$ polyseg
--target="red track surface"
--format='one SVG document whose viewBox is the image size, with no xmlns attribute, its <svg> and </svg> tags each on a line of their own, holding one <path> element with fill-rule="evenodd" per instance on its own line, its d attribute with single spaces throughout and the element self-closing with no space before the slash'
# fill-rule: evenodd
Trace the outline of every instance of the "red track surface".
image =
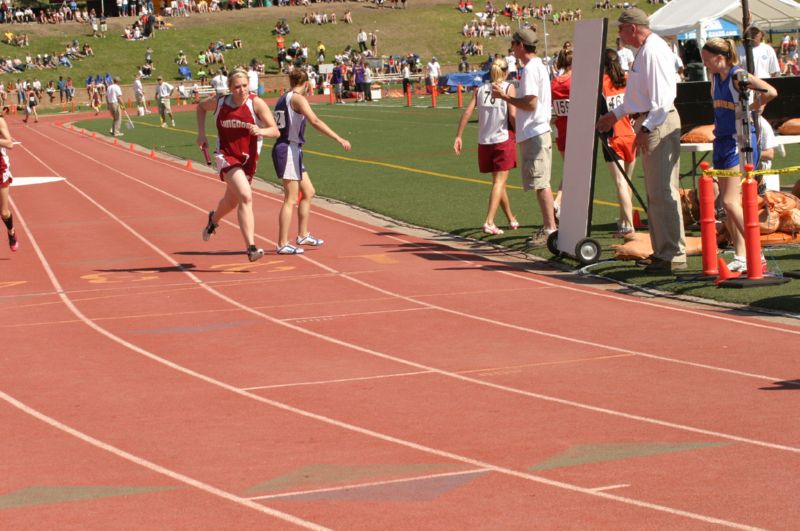
<svg viewBox="0 0 800 531">
<path fill-rule="evenodd" d="M 299 258 L 269 255 L 256 264 L 246 263 L 237 226 L 225 223 L 208 244 L 199 240 L 206 213 L 223 191 L 217 178 L 43 122 L 32 128 L 12 123 L 12 134 L 24 143 L 11 153 L 15 176 L 64 175 L 66 182 L 13 188 L 21 251 L 0 251 L 0 329 L 5 342 L 0 357 L 0 523 L 5 528 L 286 528 L 301 525 L 335 528 L 406 529 L 620 528 L 706 528 L 712 525 L 790 527 L 800 519 L 800 437 L 797 350 L 800 328 L 713 311 L 700 311 L 615 294 L 461 250 L 372 227 L 317 209 L 312 229 L 329 242 Z M 273 249 L 279 198 L 260 192 L 255 199 L 258 235 L 264 248 Z"/>
</svg>

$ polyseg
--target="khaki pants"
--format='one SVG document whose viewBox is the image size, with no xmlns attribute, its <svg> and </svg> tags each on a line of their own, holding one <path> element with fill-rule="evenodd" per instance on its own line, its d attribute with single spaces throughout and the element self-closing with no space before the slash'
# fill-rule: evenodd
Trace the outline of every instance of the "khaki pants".
<svg viewBox="0 0 800 531">
<path fill-rule="evenodd" d="M 108 110 L 110 111 L 113 120 L 112 125 L 112 134 L 116 134 L 120 133 L 121 125 L 121 111 L 119 103 L 108 103 Z"/>
<path fill-rule="evenodd" d="M 648 136 L 648 146 L 642 156 L 648 202 L 648 219 L 652 246 L 655 257 L 669 262 L 686 263 L 685 244 L 685 237 L 679 191 L 680 131 L 680 119 L 676 110 L 672 110 L 662 124 L 654 129 Z M 636 120 L 634 127 L 638 131 L 644 117 Z"/>
</svg>

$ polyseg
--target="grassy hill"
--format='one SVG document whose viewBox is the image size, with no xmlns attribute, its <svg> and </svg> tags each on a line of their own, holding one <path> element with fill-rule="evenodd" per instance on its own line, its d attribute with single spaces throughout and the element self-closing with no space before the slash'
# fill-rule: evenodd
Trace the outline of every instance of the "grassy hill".
<svg viewBox="0 0 800 531">
<path fill-rule="evenodd" d="M 121 38 L 124 26 L 133 22 L 133 17 L 109 19 L 109 30 L 106 38 L 92 38 L 89 25 L 71 22 L 58 25 L 8 25 L 3 30 L 29 34 L 31 43 L 28 49 L 0 43 L 0 56 L 24 58 L 26 52 L 34 55 L 61 51 L 72 40 L 91 43 L 96 56 L 74 62 L 74 67 L 28 71 L 18 74 L 0 75 L 0 80 L 6 81 L 10 78 L 41 79 L 44 83 L 61 75 L 72 77 L 79 88 L 87 76 L 109 72 L 122 78 L 123 85 L 131 82 L 138 66 L 143 63 L 145 51 L 148 46 L 153 48 L 156 73 L 173 80 L 177 74 L 175 60 L 178 50 L 184 50 L 191 60 L 212 41 L 222 40 L 227 43 L 238 37 L 243 40 L 244 48 L 226 52 L 226 63 L 231 65 L 248 63 L 253 57 L 264 61 L 268 69 L 274 69 L 275 40 L 270 32 L 279 18 L 286 18 L 291 28 L 289 39 L 297 39 L 311 50 L 316 48 L 317 41 L 322 41 L 330 54 L 343 50 L 347 45 L 356 46 L 356 33 L 361 29 L 378 34 L 378 52 L 382 54 L 403 55 L 414 51 L 426 60 L 435 54 L 443 64 L 456 64 L 459 58 L 457 50 L 462 41 L 461 28 L 472 16 L 456 11 L 457 0 L 409 0 L 407 10 L 378 9 L 366 2 L 323 3 L 313 4 L 309 7 L 276 7 L 248 9 L 170 18 L 173 29 L 158 31 L 155 38 L 129 42 Z M 593 9 L 594 0 L 560 0 L 554 3 L 557 10 L 581 8 L 585 18 L 607 17 L 616 21 L 620 8 L 604 11 Z M 566 39 L 572 39 L 574 23 L 547 24 L 547 49 L 552 54 Z M 335 12 L 340 21 L 337 25 L 304 25 L 300 23 L 303 13 L 314 10 L 330 13 Z M 481 38 L 486 53 L 498 53 L 507 51 L 509 38 Z M 351 10 L 354 24 L 348 25 L 341 22 L 345 10 Z M 486 4 L 484 0 L 475 2 L 475 11 L 483 10 Z M 535 19 L 534 23 L 543 37 L 542 22 Z M 655 10 L 654 5 L 643 3 L 644 10 Z M 469 59 L 476 64 L 482 61 L 479 56 Z M 192 65 L 193 72 L 197 72 L 197 65 Z M 539 44 L 544 48 L 544 36 Z"/>
</svg>

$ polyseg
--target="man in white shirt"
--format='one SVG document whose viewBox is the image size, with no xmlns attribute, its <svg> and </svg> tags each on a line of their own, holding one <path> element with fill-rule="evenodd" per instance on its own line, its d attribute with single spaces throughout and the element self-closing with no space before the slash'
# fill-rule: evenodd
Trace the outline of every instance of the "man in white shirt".
<svg viewBox="0 0 800 531">
<path fill-rule="evenodd" d="M 770 77 L 776 77 L 780 76 L 781 70 L 774 48 L 770 45 L 762 42 L 765 33 L 755 26 L 751 26 L 748 30 L 748 35 L 751 37 L 753 58 L 754 63 L 753 74 L 760 79 L 766 79 Z M 747 69 L 747 58 L 745 52 L 744 46 L 740 45 L 737 50 L 741 66 Z"/>
<path fill-rule="evenodd" d="M 633 52 L 622 43 L 618 37 L 616 41 L 617 45 L 617 53 L 621 67 L 624 72 L 629 72 L 630 66 L 634 60 Z"/>
<path fill-rule="evenodd" d="M 258 96 L 259 80 L 259 74 L 254 65 L 248 69 L 248 87 L 250 92 Z"/>
<path fill-rule="evenodd" d="M 121 122 L 121 109 L 120 104 L 122 96 L 122 91 L 119 85 L 120 78 L 116 76 L 112 78 L 112 83 L 107 87 L 106 92 L 107 106 L 112 118 L 112 123 L 111 134 L 116 137 L 124 136 L 120 130 Z"/>
<path fill-rule="evenodd" d="M 171 110 L 171 104 L 170 99 L 175 87 L 163 81 L 163 76 L 157 76 L 156 97 L 158 104 L 159 112 L 161 120 L 161 127 L 167 127 L 167 116 L 168 114 L 172 126 L 175 127 L 174 117 Z"/>
<path fill-rule="evenodd" d="M 137 107 L 137 111 L 139 116 L 144 116 L 148 112 L 147 105 L 141 80 L 142 76 L 141 72 L 137 72 L 133 84 L 133 89 Z"/>
<path fill-rule="evenodd" d="M 642 157 L 648 201 L 648 214 L 653 255 L 644 261 L 646 274 L 668 274 L 676 270 L 686 268 L 685 238 L 679 192 L 680 119 L 674 105 L 677 90 L 674 57 L 666 42 L 650 30 L 647 14 L 639 8 L 631 8 L 623 11 L 619 18 L 619 34 L 623 43 L 639 49 L 628 73 L 627 87 L 624 102 L 598 120 L 597 127 L 600 132 L 608 132 L 617 121 L 627 115 L 635 120 L 634 125 L 636 150 Z"/>
<path fill-rule="evenodd" d="M 516 115 L 516 139 L 519 149 L 523 187 L 525 191 L 535 190 L 543 221 L 542 227 L 526 242 L 532 246 L 545 246 L 549 235 L 556 230 L 551 184 L 552 144 L 550 123 L 551 119 L 551 86 L 547 68 L 535 52 L 538 40 L 535 30 L 530 29 L 520 29 L 513 34 L 511 48 L 521 67 L 519 85 L 515 97 L 509 97 L 498 83 L 492 85 L 492 97 L 502 99 L 517 108 Z"/>
<path fill-rule="evenodd" d="M 505 57 L 508 67 L 508 71 L 507 80 L 516 80 L 517 76 L 517 60 L 513 53 L 513 49 L 509 49 L 508 55 Z"/>
<path fill-rule="evenodd" d="M 357 35 L 357 43 L 359 47 L 359 52 L 363 52 L 367 50 L 367 34 L 362 28 Z"/>
<path fill-rule="evenodd" d="M 429 80 L 431 87 L 437 87 L 441 71 L 441 67 L 435 55 L 426 66 L 427 72 L 427 77 Z"/>
<path fill-rule="evenodd" d="M 224 74 L 222 70 L 219 70 L 215 76 L 211 79 L 210 83 L 216 94 L 218 96 L 226 95 L 228 91 L 228 85 L 227 78 Z"/>
<path fill-rule="evenodd" d="M 776 148 L 781 150 L 781 146 L 777 141 L 772 127 L 763 116 L 759 115 L 759 122 L 760 132 L 759 145 L 760 153 L 758 169 L 767 170 L 771 168 L 775 155 Z M 767 190 L 774 191 L 780 191 L 780 180 L 778 174 L 762 175 L 762 182 Z"/>
</svg>

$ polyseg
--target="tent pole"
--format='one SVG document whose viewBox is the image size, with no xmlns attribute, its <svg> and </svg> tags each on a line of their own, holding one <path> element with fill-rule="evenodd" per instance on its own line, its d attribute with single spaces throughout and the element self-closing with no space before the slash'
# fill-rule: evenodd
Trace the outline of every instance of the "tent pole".
<svg viewBox="0 0 800 531">
<path fill-rule="evenodd" d="M 751 17 L 749 7 L 749 0 L 741 0 L 743 16 L 742 20 L 743 30 L 743 35 L 742 40 L 745 53 L 747 69 L 750 74 L 754 74 L 754 62 L 752 48 L 752 41 L 748 31 L 751 24 Z"/>
</svg>

